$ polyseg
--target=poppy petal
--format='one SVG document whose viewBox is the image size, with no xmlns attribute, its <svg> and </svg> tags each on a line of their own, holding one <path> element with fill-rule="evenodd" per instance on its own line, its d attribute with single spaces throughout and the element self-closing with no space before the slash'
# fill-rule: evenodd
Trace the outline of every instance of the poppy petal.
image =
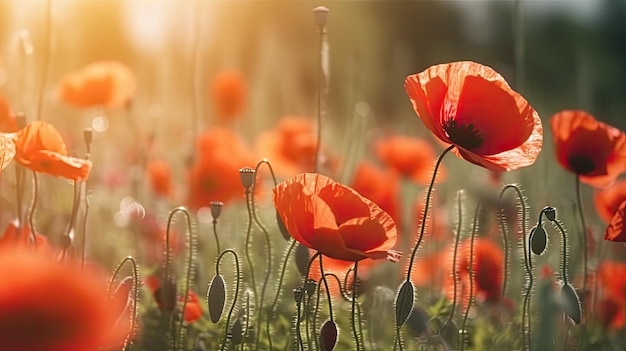
<svg viewBox="0 0 626 351">
<path fill-rule="evenodd" d="M 25 165 L 32 170 L 37 172 L 46 173 L 55 176 L 62 177 L 66 179 L 77 181 L 84 181 L 88 178 L 92 165 L 92 161 L 61 155 L 57 153 L 43 150 L 33 154 Z"/>
<path fill-rule="evenodd" d="M 311 238 L 311 242 L 314 248 L 315 248 L 321 253 L 329 257 L 347 261 L 358 261 L 367 257 L 364 252 L 346 247 L 346 246 L 342 238 L 337 229 L 325 228 L 319 228 L 315 230 L 315 234 Z"/>
<path fill-rule="evenodd" d="M 374 248 L 378 249 L 388 240 L 385 231 L 379 223 L 367 217 L 363 218 L 355 218 L 345 222 L 339 228 L 339 233 L 348 247 L 361 251 L 367 252 Z"/>
<path fill-rule="evenodd" d="M 619 242 L 626 242 L 626 233 L 624 223 L 624 217 L 626 214 L 626 201 L 623 201 L 619 206 L 617 210 L 613 216 L 606 230 L 604 238 L 605 240 Z"/>
<path fill-rule="evenodd" d="M 366 202 L 364 202 L 362 197 L 350 188 L 338 183 L 332 183 L 320 189 L 318 195 L 330 208 L 335 217 L 336 223 L 339 226 L 351 219 L 362 217 L 369 217 L 370 210 Z"/>
</svg>

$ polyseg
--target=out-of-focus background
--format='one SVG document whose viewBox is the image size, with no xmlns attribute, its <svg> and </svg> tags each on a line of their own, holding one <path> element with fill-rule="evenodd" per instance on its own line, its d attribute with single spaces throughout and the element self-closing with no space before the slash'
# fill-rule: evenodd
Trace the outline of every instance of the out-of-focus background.
<svg viewBox="0 0 626 351">
<path fill-rule="evenodd" d="M 544 120 L 545 147 L 535 166 L 515 173 L 509 180 L 521 182 L 535 207 L 551 204 L 570 206 L 574 202 L 573 177 L 558 166 L 553 155 L 548 120 L 558 110 L 580 108 L 623 130 L 626 124 L 626 0 L 462 1 L 174 1 L 143 0 L 125 1 L 79 1 L 75 0 L 17 1 L 0 1 L 0 91 L 15 112 L 24 112 L 30 121 L 36 117 L 41 93 L 42 119 L 53 123 L 63 134 L 71 150 L 81 150 L 82 128 L 109 129 L 94 138 L 93 157 L 95 164 L 93 182 L 101 181 L 104 167 L 125 167 L 138 146 L 153 137 L 160 157 L 168 160 L 179 184 L 187 180 L 187 159 L 193 148 L 193 132 L 218 124 L 209 94 L 212 77 L 225 70 L 239 71 L 249 86 L 245 111 L 234 127 L 252 144 L 257 133 L 270 128 L 284 115 L 315 116 L 318 77 L 319 39 L 311 10 L 322 4 L 330 9 L 327 32 L 330 48 L 328 111 L 323 127 L 323 142 L 343 157 L 349 143 L 366 143 L 367 136 L 355 135 L 355 130 L 383 133 L 390 131 L 431 138 L 411 108 L 403 88 L 404 78 L 434 64 L 460 60 L 473 60 L 493 67 L 527 98 Z M 67 73 L 99 60 L 115 60 L 126 64 L 137 77 L 138 87 L 130 109 L 79 109 L 60 102 L 56 86 Z M 450 181 L 466 181 L 465 173 L 484 175 L 484 170 L 450 158 Z M 94 187 L 99 203 L 107 204 L 109 193 Z M 452 198 L 458 186 L 443 188 L 444 197 Z M 360 157 L 367 157 L 367 148 L 359 145 Z M 69 211 L 70 200 L 57 211 Z M 184 202 L 184 193 L 173 202 Z M 345 173 L 341 180 L 351 179 Z"/>
</svg>

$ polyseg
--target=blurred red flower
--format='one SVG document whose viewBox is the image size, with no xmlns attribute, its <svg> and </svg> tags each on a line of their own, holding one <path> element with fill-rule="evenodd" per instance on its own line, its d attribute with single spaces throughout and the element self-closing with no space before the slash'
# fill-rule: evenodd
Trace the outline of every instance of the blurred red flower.
<svg viewBox="0 0 626 351">
<path fill-rule="evenodd" d="M 167 198 L 171 197 L 173 194 L 173 182 L 171 169 L 168 163 L 163 160 L 150 160 L 146 166 L 146 171 L 152 191 L 155 195 Z"/>
<path fill-rule="evenodd" d="M 290 177 L 303 172 L 312 172 L 314 169 L 315 155 L 317 143 L 317 139 L 313 122 L 308 118 L 292 116 L 287 116 L 280 119 L 274 129 L 260 133 L 257 139 L 256 144 L 257 152 L 261 157 L 266 158 L 270 161 L 274 170 L 278 176 L 285 177 Z"/>
<path fill-rule="evenodd" d="M 601 219 L 608 223 L 616 212 L 620 204 L 624 201 L 626 201 L 626 180 L 621 180 L 607 188 L 594 191 L 594 202 L 596 210 Z"/>
<path fill-rule="evenodd" d="M 200 303 L 200 299 L 195 291 L 190 290 L 187 296 L 187 301 L 184 313 L 184 320 L 188 323 L 192 323 L 200 319 L 204 315 L 203 309 Z M 169 312 L 173 310 L 174 306 L 169 306 L 169 304 L 163 301 L 161 295 L 161 278 L 155 275 L 150 275 L 144 282 L 152 294 L 158 306 L 162 311 Z M 179 295 L 177 299 L 178 303 L 177 306 L 182 309 L 184 297 L 179 294 L 176 295 Z M 174 284 L 173 288 L 176 288 Z"/>
<path fill-rule="evenodd" d="M 626 200 L 620 203 L 616 211 L 612 217 L 606 230 L 605 233 L 604 239 L 609 241 L 622 242 L 626 242 L 626 228 L 625 224 L 626 214 Z"/>
<path fill-rule="evenodd" d="M 503 253 L 501 247 L 490 239 L 482 237 L 475 239 L 474 243 L 472 265 L 472 272 L 474 273 L 473 288 L 473 294 L 477 301 L 484 302 L 496 302 L 501 299 L 502 285 L 504 270 L 504 262 Z M 470 239 L 467 239 L 460 243 L 457 255 L 456 268 L 458 275 L 458 295 L 461 299 L 462 305 L 466 306 L 469 301 L 470 289 L 470 281 L 471 277 L 470 272 Z M 451 274 L 446 285 L 447 296 L 452 299 L 454 287 Z"/>
<path fill-rule="evenodd" d="M 4 97 L 0 95 L 0 132 L 5 133 L 12 133 L 18 131 L 17 121 L 8 103 Z"/>
<path fill-rule="evenodd" d="M 49 244 L 47 238 L 39 233 L 31 234 L 30 226 L 20 226 L 17 220 L 13 220 L 6 228 L 2 237 L 0 237 L 0 252 L 7 251 L 12 251 L 18 249 L 26 250 L 32 248 L 35 253 L 44 254 L 52 253 L 52 249 Z"/>
<path fill-rule="evenodd" d="M 421 73 L 408 76 L 405 81 L 405 89 L 412 103 L 414 109 L 426 127 L 434 133 L 441 141 L 455 146 L 454 153 L 468 161 L 493 171 L 508 171 L 533 164 L 540 153 L 543 139 L 541 120 L 537 113 L 522 96 L 510 88 L 502 76 L 491 68 L 474 62 L 465 61 L 432 66 Z"/>
<path fill-rule="evenodd" d="M 428 141 L 416 138 L 405 136 L 392 136 L 377 141 L 375 145 L 375 153 L 380 160 L 391 169 L 397 172 L 403 176 L 407 177 L 420 184 L 429 184 L 431 179 L 436 159 L 436 154 L 434 148 Z M 437 180 L 442 181 L 445 176 L 445 170 L 441 165 L 438 171 Z"/>
<path fill-rule="evenodd" d="M 248 93 L 248 89 L 247 84 L 243 76 L 238 71 L 222 71 L 215 76 L 211 84 L 211 95 L 217 118 L 223 121 L 231 121 L 240 117 L 245 107 Z"/>
<path fill-rule="evenodd" d="M 127 66 L 120 62 L 114 61 L 100 61 L 89 64 L 80 70 L 69 73 L 62 77 L 57 88 L 60 100 L 67 104 L 77 107 L 106 107 L 117 108 L 126 106 L 130 101 L 135 93 L 137 86 L 136 78 L 133 73 Z"/>
<path fill-rule="evenodd" d="M 566 110 L 557 113 L 551 117 L 550 122 L 552 130 L 557 160 L 565 169 L 578 175 L 580 181 L 594 187 L 599 188 L 605 187 L 613 183 L 618 176 L 626 170 L 626 136 L 622 131 L 598 121 L 591 115 L 581 110 Z"/>
<path fill-rule="evenodd" d="M 395 224 L 392 218 L 371 200 L 365 198 L 352 189 L 319 174 L 306 173 L 297 175 L 281 183 L 273 189 L 274 206 L 291 236 L 302 244 L 332 258 L 348 261 L 359 261 L 366 258 L 379 259 L 387 258 L 392 261 L 398 261 L 400 254 L 392 249 L 395 245 L 397 233 Z"/>
<path fill-rule="evenodd" d="M 357 167 L 354 174 L 353 179 L 350 185 L 354 190 L 363 196 L 371 200 L 390 216 L 397 223 L 401 223 L 400 218 L 401 213 L 400 208 L 401 204 L 399 195 L 400 187 L 400 181 L 397 175 L 383 170 L 368 161 L 361 161 Z"/>
<path fill-rule="evenodd" d="M 15 143 L 16 152 L 15 161 L 35 172 L 46 173 L 55 176 L 77 181 L 82 181 L 87 179 L 92 166 L 92 161 L 67 156 L 67 151 L 66 146 L 61 136 L 55 128 L 50 123 L 39 121 L 34 121 L 18 132 L 16 136 Z"/>
<path fill-rule="evenodd" d="M 598 314 L 599 321 L 604 325 L 614 330 L 619 330 L 626 326 L 625 322 L 626 288 L 626 263 L 617 261 L 605 260 L 600 263 L 596 272 L 596 290 L 595 292 L 598 305 L 596 310 Z"/>
<path fill-rule="evenodd" d="M 106 306 L 101 277 L 92 275 L 88 270 L 81 272 L 80 266 L 72 262 L 60 263 L 46 255 L 39 255 L 29 251 L 17 250 L 10 252 L 4 252 L 0 257 L 0 329 L 0 349 L 5 350 L 36 351 L 79 351 L 96 350 L 108 343 L 116 317 Z"/>
</svg>

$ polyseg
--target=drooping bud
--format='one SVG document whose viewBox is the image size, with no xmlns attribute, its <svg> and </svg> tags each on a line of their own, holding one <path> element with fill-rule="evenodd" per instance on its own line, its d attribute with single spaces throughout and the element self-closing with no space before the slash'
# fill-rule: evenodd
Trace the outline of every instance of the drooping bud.
<svg viewBox="0 0 626 351">
<path fill-rule="evenodd" d="M 531 251 L 536 255 L 542 255 L 545 251 L 547 244 L 547 236 L 544 228 L 541 225 L 532 229 L 530 235 Z"/>
<path fill-rule="evenodd" d="M 336 325 L 333 321 L 329 320 L 322 325 L 320 330 L 320 334 L 319 339 L 322 351 L 329 351 L 333 350 L 336 345 L 338 334 L 338 330 Z"/>
<path fill-rule="evenodd" d="M 396 326 L 401 326 L 405 323 L 412 311 L 414 302 L 414 287 L 411 281 L 405 281 L 401 286 L 395 301 L 396 322 Z"/>
<path fill-rule="evenodd" d="M 556 209 L 553 207 L 547 206 L 549 207 L 544 208 L 543 212 L 546 217 L 549 221 L 554 222 L 556 219 L 556 214 L 557 216 Z"/>
</svg>

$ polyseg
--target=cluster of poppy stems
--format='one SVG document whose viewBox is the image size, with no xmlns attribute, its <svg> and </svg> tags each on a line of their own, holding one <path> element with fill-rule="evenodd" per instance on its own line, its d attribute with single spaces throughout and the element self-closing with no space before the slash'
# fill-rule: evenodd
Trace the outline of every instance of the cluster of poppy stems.
<svg viewBox="0 0 626 351">
<path fill-rule="evenodd" d="M 270 324 L 279 296 L 289 255 L 295 249 L 304 284 L 293 291 L 297 307 L 292 341 L 297 349 L 311 348 L 311 342 L 324 351 L 334 349 L 338 341 L 338 327 L 332 305 L 337 296 L 330 281 L 336 278 L 340 296 L 352 305 L 350 320 L 355 350 L 365 350 L 358 293 L 361 270 L 371 271 L 375 260 L 386 260 L 406 267 L 395 297 L 395 323 L 393 349 L 403 349 L 402 325 L 419 329 L 421 309 L 415 307 L 415 287 L 426 285 L 442 272 L 441 280 L 452 280 L 446 293 L 453 302 L 449 318 L 437 330 L 444 348 L 449 349 L 450 332 L 460 337 L 452 343 L 462 350 L 466 347 L 467 321 L 472 303 L 496 303 L 502 312 L 514 308 L 507 296 L 508 233 L 503 222 L 505 258 L 499 245 L 487 237 L 475 238 L 476 222 L 470 239 L 461 243 L 457 232 L 450 278 L 441 265 L 449 264 L 450 255 L 417 257 L 425 238 L 435 239 L 436 226 L 426 226 L 436 202 L 433 191 L 437 179 L 444 177 L 443 159 L 449 152 L 496 175 L 533 165 L 542 150 L 543 128 L 538 112 L 493 69 L 475 62 L 464 61 L 436 65 L 405 79 L 404 87 L 417 117 L 444 147 L 436 161 L 433 173 L 422 165 L 434 152 L 429 143 L 408 137 L 382 139 L 375 145 L 375 154 L 396 173 L 391 177 L 367 162 L 356 169 L 355 179 L 350 186 L 323 174 L 319 169 L 337 170 L 341 161 L 329 156 L 322 163 L 318 157 L 323 151 L 310 120 L 296 117 L 283 118 L 275 129 L 259 135 L 260 152 L 265 158 L 254 168 L 239 168 L 254 161 L 248 148 L 230 128 L 215 127 L 199 134 L 189 166 L 187 207 L 194 209 L 210 208 L 217 247 L 216 270 L 207 292 L 208 312 L 212 323 L 223 323 L 222 314 L 227 301 L 226 284 L 219 268 L 224 256 L 231 255 L 235 263 L 236 291 L 218 344 L 223 349 L 249 342 L 259 349 L 259 339 L 264 333 L 269 339 L 269 349 L 273 349 Z M 187 350 L 186 329 L 205 315 L 201 299 L 190 287 L 195 246 L 191 233 L 184 292 L 179 295 L 171 257 L 178 251 L 170 226 L 174 214 L 184 214 L 191 229 L 190 213 L 182 207 L 172 211 L 164 234 L 154 222 L 145 232 L 159 232 L 153 240 L 164 243 L 165 256 L 161 270 L 140 281 L 136 258 L 125 258 L 110 279 L 86 254 L 83 236 L 81 250 L 74 242 L 76 212 L 72 217 L 61 251 L 52 247 L 46 237 L 35 230 L 32 215 L 23 213 L 24 170 L 60 177 L 74 182 L 76 208 L 92 168 L 90 153 L 93 131 L 85 130 L 85 157 L 71 156 L 59 132 L 49 123 L 39 120 L 27 123 L 24 116 L 14 116 L 0 100 L 0 172 L 15 163 L 18 197 L 17 216 L 0 239 L 0 350 L 71 351 L 130 349 L 141 330 L 138 303 L 140 286 L 145 284 L 167 322 L 169 348 Z M 626 170 L 626 134 L 580 110 L 563 110 L 549 119 L 557 162 L 575 176 L 581 225 L 583 248 L 582 292 L 587 294 L 589 228 L 585 222 L 580 195 L 581 182 L 595 188 L 594 201 L 600 217 L 607 223 L 604 240 L 626 243 L 626 181 L 617 180 Z M 520 337 L 524 350 L 542 350 L 546 328 L 532 331 L 530 304 L 533 282 L 532 254 L 543 255 L 548 243 L 543 218 L 552 223 L 562 236 L 559 310 L 576 324 L 584 323 L 588 296 L 580 297 L 567 273 L 567 236 L 555 209 L 546 204 L 535 227 L 526 231 L 526 204 L 519 226 L 526 279 Z M 128 69 L 119 63 L 108 62 L 88 66 L 67 76 L 59 86 L 59 96 L 77 107 L 104 106 L 115 108 L 127 106 L 137 86 Z M 246 310 L 235 314 L 242 269 L 236 249 L 221 249 L 216 226 L 223 205 L 241 197 L 242 184 L 249 216 L 245 248 L 248 290 L 243 297 L 259 311 L 255 321 Z M 276 183 L 271 192 L 279 230 L 290 242 L 269 313 L 263 307 L 267 296 L 272 254 L 268 232 L 256 213 L 255 201 L 263 190 L 257 179 L 260 166 L 267 164 Z M 428 186 L 413 244 L 408 247 L 400 244 L 402 218 L 388 189 L 397 174 Z M 607 307 L 595 317 L 614 330 L 623 329 L 626 317 L 624 296 L 626 264 L 607 261 L 595 268 L 595 280 L 607 286 L 601 305 Z M 236 74 L 229 73 L 211 87 L 217 97 L 216 113 L 228 117 L 240 114 L 246 90 Z M 261 290 L 255 279 L 255 265 L 249 253 L 251 225 L 257 225 L 265 234 L 268 262 Z M 168 164 L 156 160 L 146 165 L 154 192 L 166 198 L 175 198 Z M 310 297 L 317 291 L 317 314 L 321 288 L 326 291 L 329 313 L 314 342 L 309 334 Z M 544 304 L 556 289 L 552 272 L 544 267 L 537 292 Z M 457 298 L 465 309 L 461 328 L 454 325 Z M 516 191 L 520 205 L 525 201 L 518 185 L 503 186 L 498 206 L 505 190 Z M 133 268 L 129 277 L 117 281 L 125 264 Z M 245 330 L 255 330 L 251 341 L 244 338 Z M 276 176 L 290 175 L 283 182 L 276 182 Z M 504 222 L 503 207 L 499 207 L 497 215 Z M 238 169 L 241 178 L 232 177 L 232 169 Z M 585 345 L 587 334 L 582 334 L 580 344 Z M 345 274 L 344 282 L 334 272 Z"/>
</svg>

